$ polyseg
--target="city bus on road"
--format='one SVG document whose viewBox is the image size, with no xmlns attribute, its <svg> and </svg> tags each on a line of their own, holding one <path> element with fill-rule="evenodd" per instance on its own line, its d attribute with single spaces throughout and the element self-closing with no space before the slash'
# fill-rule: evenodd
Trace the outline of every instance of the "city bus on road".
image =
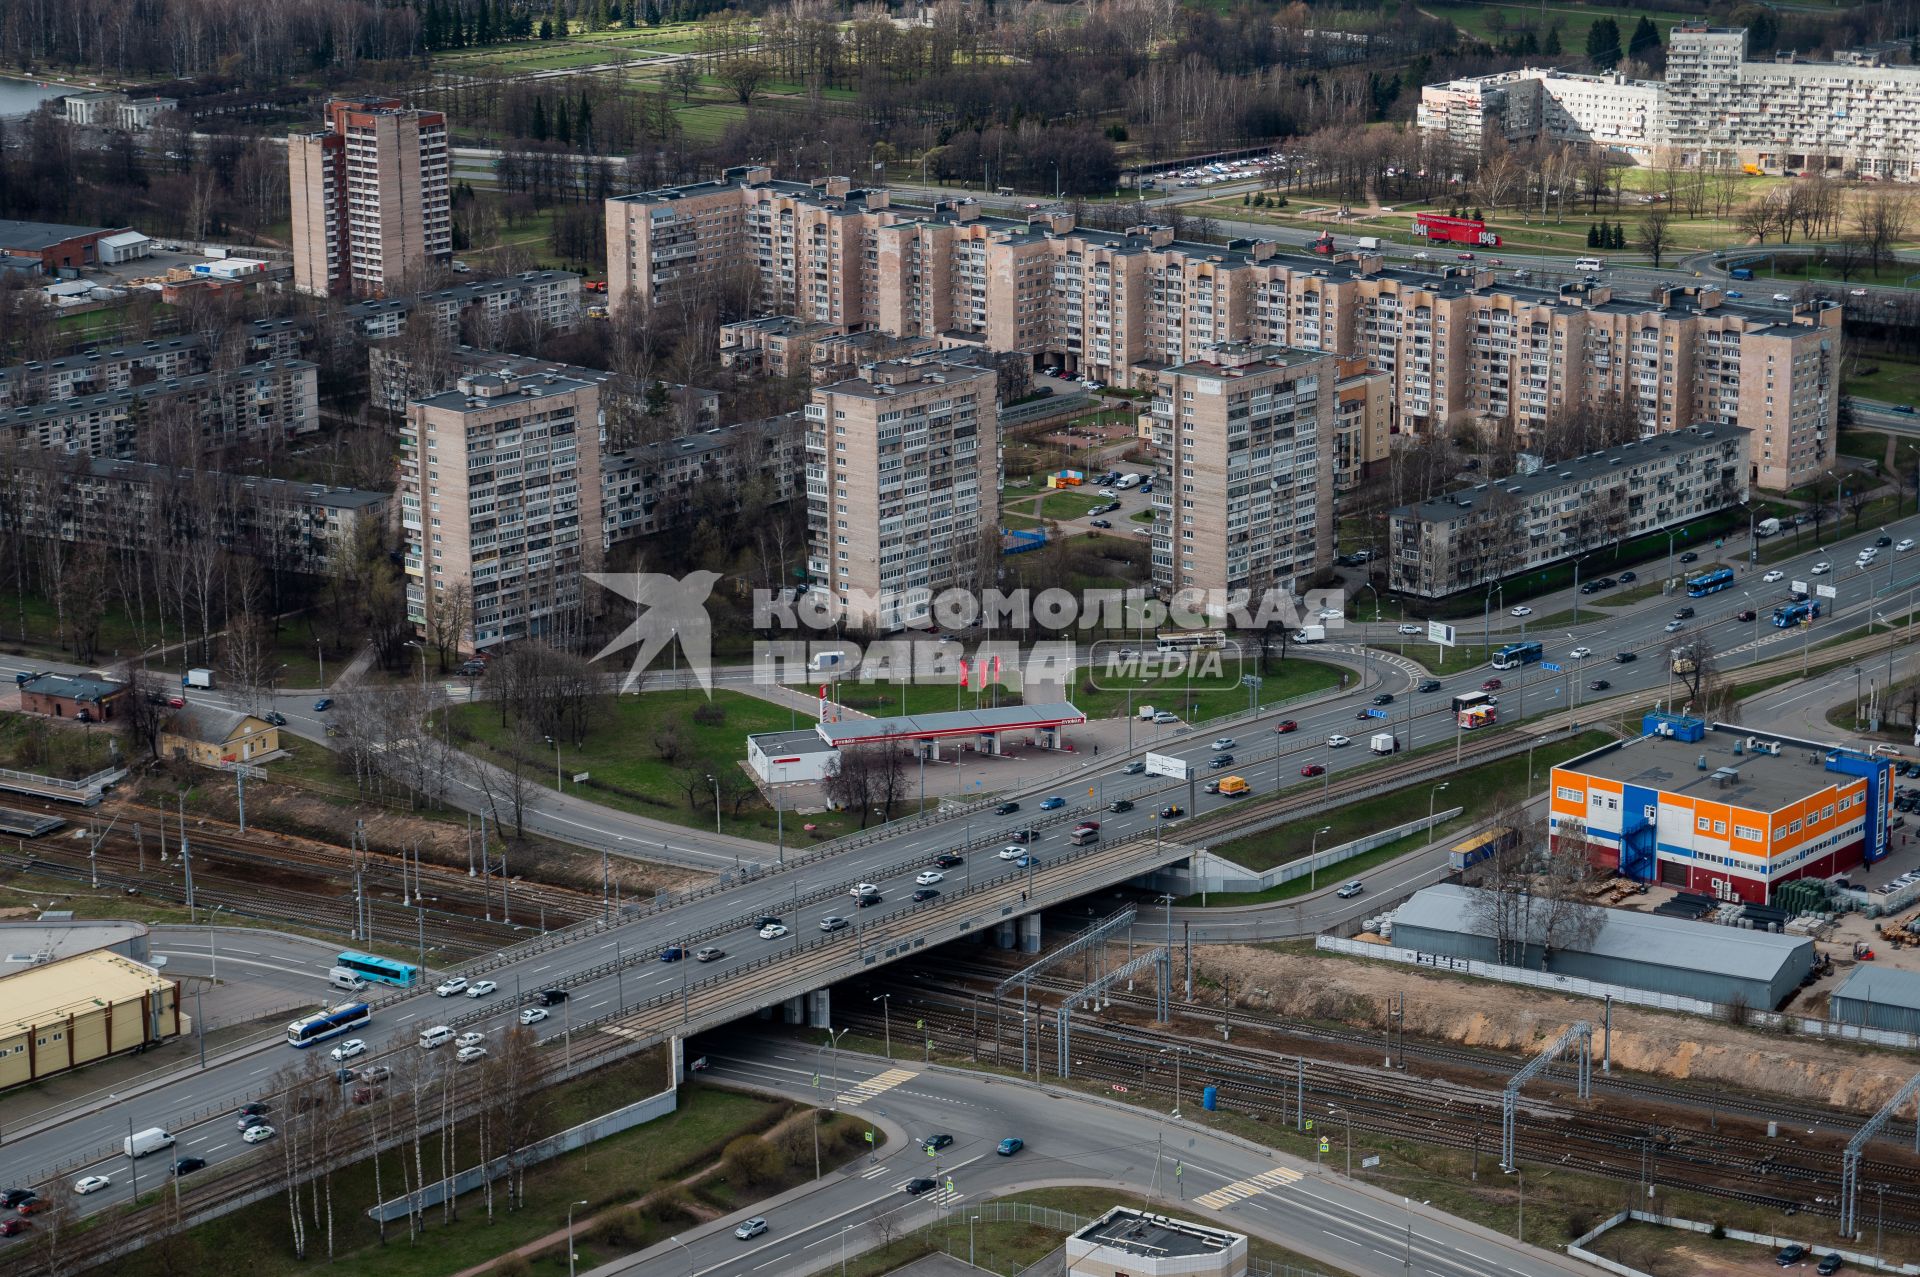
<svg viewBox="0 0 1920 1277">
<path fill-rule="evenodd" d="M 1777 607 L 1772 615 L 1772 624 L 1778 628 L 1787 628 L 1817 619 L 1821 616 L 1821 603 L 1816 600 L 1807 600 Z"/>
<path fill-rule="evenodd" d="M 336 969 L 347 971 L 364 980 L 400 987 L 412 987 L 419 978 L 419 968 L 413 965 L 355 951 L 343 951 L 336 956 L 334 964 Z"/>
<path fill-rule="evenodd" d="M 1478 706 L 1494 706 L 1497 702 L 1492 695 L 1484 691 L 1475 690 L 1458 694 L 1452 698 L 1451 709 L 1457 715 Z"/>
<path fill-rule="evenodd" d="M 1685 581 L 1688 597 L 1698 598 L 1732 587 L 1735 581 L 1735 571 L 1731 568 L 1723 567 L 1697 576 Z"/>
<path fill-rule="evenodd" d="M 1509 670 L 1542 660 L 1544 651 L 1542 643 L 1534 640 L 1507 645 L 1497 650 L 1492 658 L 1491 667 L 1497 670 Z"/>
<path fill-rule="evenodd" d="M 287 1028 L 287 1041 L 290 1046 L 304 1048 L 317 1042 L 366 1026 L 370 1021 L 370 1009 L 365 1003 L 348 1003 L 333 1007 L 290 1023 Z"/>
<path fill-rule="evenodd" d="M 1157 635 L 1157 650 L 1161 652 L 1196 650 L 1217 650 L 1225 647 L 1226 637 L 1221 631 L 1205 630 L 1178 630 Z"/>
</svg>

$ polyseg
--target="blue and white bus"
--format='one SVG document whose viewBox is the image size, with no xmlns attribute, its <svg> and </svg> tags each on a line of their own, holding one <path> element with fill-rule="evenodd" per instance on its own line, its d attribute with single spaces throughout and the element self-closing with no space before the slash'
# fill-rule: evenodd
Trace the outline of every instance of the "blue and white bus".
<svg viewBox="0 0 1920 1277">
<path fill-rule="evenodd" d="M 365 1003 L 350 1003 L 340 1005 L 290 1023 L 287 1029 L 287 1040 L 290 1047 L 303 1048 L 325 1039 L 363 1027 L 370 1022 L 370 1009 Z"/>
<path fill-rule="evenodd" d="M 1778 628 L 1787 628 L 1809 622 L 1821 616 L 1821 603 L 1816 600 L 1808 600 L 1777 607 L 1772 616 L 1772 624 Z"/>
<path fill-rule="evenodd" d="M 1537 641 L 1529 641 L 1505 646 L 1496 651 L 1491 662 L 1491 667 L 1498 670 L 1514 669 L 1541 660 L 1543 656 L 1543 644 Z"/>
<path fill-rule="evenodd" d="M 1691 597 L 1698 598 L 1733 586 L 1736 574 L 1732 568 L 1722 567 L 1687 580 L 1686 585 L 1687 594 Z"/>
<path fill-rule="evenodd" d="M 345 951 L 338 954 L 335 960 L 335 967 L 351 972 L 362 979 L 400 987 L 411 987 L 419 977 L 419 969 L 413 965 L 359 952 Z"/>
</svg>

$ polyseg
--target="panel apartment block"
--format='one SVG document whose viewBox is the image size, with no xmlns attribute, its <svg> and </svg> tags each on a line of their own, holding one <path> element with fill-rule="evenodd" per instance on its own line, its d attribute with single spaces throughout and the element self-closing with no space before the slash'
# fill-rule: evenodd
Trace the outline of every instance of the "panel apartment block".
<svg viewBox="0 0 1920 1277">
<path fill-rule="evenodd" d="M 1424 86 L 1416 117 L 1418 128 L 1476 155 L 1497 141 L 1520 143 L 1540 140 L 1598 145 L 1638 162 L 1844 172 L 1910 180 L 1920 173 L 1920 66 L 1882 64 L 1876 53 L 1851 52 L 1831 62 L 1808 61 L 1788 52 L 1769 60 L 1749 60 L 1746 29 L 1680 25 L 1670 32 L 1664 81 L 1635 81 L 1620 75 L 1579 75 L 1551 69 L 1530 68 Z"/>
<path fill-rule="evenodd" d="M 426 315 L 450 343 L 468 340 L 462 328 L 471 328 L 474 339 L 496 338 L 515 322 L 526 324 L 534 335 L 551 330 L 571 330 L 581 318 L 581 276 L 567 271 L 537 270 L 499 278 L 471 282 L 417 295 L 366 301 L 347 307 L 344 313 L 368 339 L 378 340 L 402 336 L 412 314 Z"/>
<path fill-rule="evenodd" d="M 578 606 L 590 555 L 597 555 L 601 524 L 598 425 L 599 388 L 595 383 L 556 375 L 473 374 L 462 379 L 455 390 L 413 401 L 402 435 L 399 491 L 410 621 L 423 626 L 456 582 L 471 581 L 472 612 L 462 649 L 478 650 L 551 632 L 558 616 Z"/>
<path fill-rule="evenodd" d="M 443 113 L 406 108 L 399 99 L 366 98 L 329 101 L 321 130 L 289 136 L 288 153 L 296 289 L 314 295 L 387 296 L 423 276 L 429 263 L 449 262 L 452 244 L 446 123 Z"/>
<path fill-rule="evenodd" d="M 1389 579 L 1394 590 L 1427 597 L 1442 597 L 1740 504 L 1747 499 L 1751 432 L 1728 426 L 1698 426 L 1585 455 L 1527 474 L 1498 479 L 1390 512 Z"/>
<path fill-rule="evenodd" d="M 784 299 L 800 321 L 879 329 L 903 340 L 968 341 L 1120 387 L 1144 387 L 1160 369 L 1205 358 L 1206 348 L 1232 342 L 1292 347 L 1362 360 L 1391 378 L 1388 433 L 1422 436 L 1480 425 L 1506 426 L 1525 448 L 1555 416 L 1597 401 L 1625 398 L 1649 435 L 1714 421 L 1753 430 L 1752 482 L 1769 489 L 1800 487 L 1831 465 L 1837 427 L 1841 311 L 1827 302 L 1787 305 L 1732 299 L 1708 286 L 1673 287 L 1645 299 L 1617 295 L 1610 287 L 1575 285 L 1555 291 L 1503 283 L 1485 269 L 1392 267 L 1372 253 L 1329 260 L 1246 239 L 1223 245 L 1177 242 L 1168 227 L 1138 226 L 1117 233 L 1077 227 L 1063 214 L 1039 214 L 1025 221 L 986 217 L 969 200 L 910 207 L 839 182 L 775 182 L 764 169 L 741 168 L 718 180 L 609 201 L 610 293 L 614 305 L 678 305 L 715 272 L 752 268 L 763 298 Z M 816 338 L 815 354 L 860 335 Z"/>
<path fill-rule="evenodd" d="M 137 384 L 125 389 L 0 410 L 0 437 L 18 447 L 33 447 L 89 457 L 133 459 L 139 450 L 141 433 L 157 418 L 170 416 L 189 423 L 205 452 L 272 438 L 292 438 L 319 430 L 316 364 L 299 360 L 254 363 L 231 370 L 196 374 Z"/>
<path fill-rule="evenodd" d="M 1331 563 L 1336 360 L 1331 356 L 1270 346 L 1226 343 L 1208 348 L 1205 358 L 1172 366 L 1158 376 L 1149 414 L 1157 458 L 1152 547 L 1153 577 L 1163 596 L 1178 590 L 1304 589 L 1308 576 Z"/>
<path fill-rule="evenodd" d="M 864 377 L 817 388 L 805 411 L 810 575 L 832 590 L 850 624 L 885 631 L 897 630 L 924 618 L 939 590 L 967 582 L 985 538 L 997 528 L 997 374 L 991 369 L 933 361 L 874 364 Z"/>
</svg>

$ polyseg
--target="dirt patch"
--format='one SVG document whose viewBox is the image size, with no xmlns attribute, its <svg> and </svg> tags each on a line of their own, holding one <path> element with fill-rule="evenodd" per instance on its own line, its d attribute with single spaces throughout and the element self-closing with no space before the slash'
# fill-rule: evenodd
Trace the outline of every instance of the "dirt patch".
<svg viewBox="0 0 1920 1277">
<path fill-rule="evenodd" d="M 1774 1247 L 1724 1238 L 1718 1238 L 1633 1221 L 1610 1230 L 1588 1246 L 1592 1252 L 1654 1277 L 1741 1277 L 1778 1271 Z M 1815 1248 L 1801 1267 L 1809 1270 L 1820 1251 Z"/>
<path fill-rule="evenodd" d="M 1224 946 L 1196 952 L 1196 972 L 1231 988 L 1233 1003 L 1295 1017 L 1383 1027 L 1388 995 L 1405 995 L 1405 1032 L 1410 1035 L 1492 1049 L 1526 1052 L 1547 1044 L 1574 1020 L 1600 1021 L 1598 1002 L 1459 977 L 1425 974 L 1403 965 L 1256 946 Z M 1912 1062 L 1897 1055 L 1748 1030 L 1701 1019 L 1615 1005 L 1611 1054 L 1627 1070 L 1679 1079 L 1720 1082 L 1739 1089 L 1773 1093 L 1860 1112 L 1873 1112 L 1912 1075 Z"/>
</svg>

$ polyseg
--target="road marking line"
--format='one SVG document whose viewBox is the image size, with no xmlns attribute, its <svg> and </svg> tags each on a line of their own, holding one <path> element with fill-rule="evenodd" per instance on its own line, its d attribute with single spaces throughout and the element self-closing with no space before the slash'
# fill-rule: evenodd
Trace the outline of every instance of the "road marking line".
<svg viewBox="0 0 1920 1277">
<path fill-rule="evenodd" d="M 918 1071 L 895 1068 L 886 1070 L 842 1092 L 835 1097 L 835 1103 L 844 1107 L 855 1107 L 870 1101 L 916 1077 Z"/>
<path fill-rule="evenodd" d="M 1267 1171 L 1229 1184 L 1196 1198 L 1197 1204 L 1209 1209 L 1222 1209 L 1237 1202 L 1256 1196 L 1274 1187 L 1290 1186 L 1303 1178 L 1301 1173 L 1285 1167 L 1277 1167 Z"/>
</svg>

